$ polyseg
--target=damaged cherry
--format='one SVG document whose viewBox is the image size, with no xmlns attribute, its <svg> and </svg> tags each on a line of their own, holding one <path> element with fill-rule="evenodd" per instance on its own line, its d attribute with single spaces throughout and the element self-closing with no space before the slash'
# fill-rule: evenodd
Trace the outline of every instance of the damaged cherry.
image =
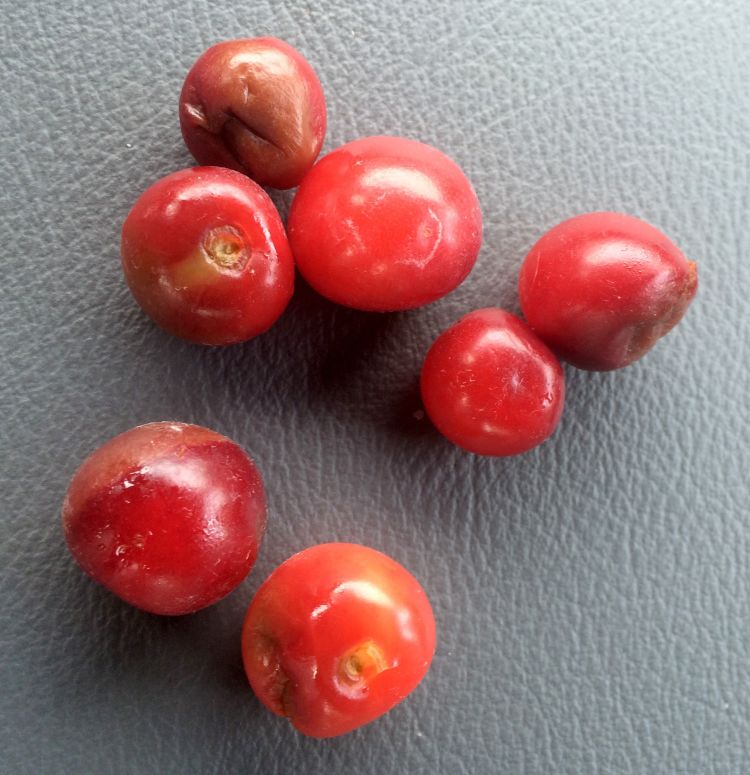
<svg viewBox="0 0 750 775">
<path fill-rule="evenodd" d="M 326 107 L 321 85 L 313 69 L 301 53 L 285 42 L 271 37 L 225 41 L 212 46 L 199 57 L 186 77 L 180 97 L 179 114 L 182 131 L 187 147 L 200 164 L 228 167 L 247 174 L 260 184 L 282 189 L 296 186 L 313 164 L 321 149 L 326 127 Z"/>
<path fill-rule="evenodd" d="M 537 334 L 563 358 L 579 368 L 594 370 L 612 370 L 631 364 L 642 356 L 680 321 L 697 292 L 697 269 L 665 235 L 649 224 L 631 216 L 613 212 L 594 212 L 569 219 L 550 229 L 533 247 L 524 261 L 519 278 L 520 301 L 526 319 Z"/>
<path fill-rule="evenodd" d="M 287 717 L 297 730 L 312 737 L 329 737 L 344 734 L 379 717 L 401 701 L 419 684 L 429 668 L 435 648 L 435 624 L 429 601 L 417 580 L 397 562 L 369 547 L 334 542 L 308 548 L 282 563 L 260 587 L 247 612 L 242 635 L 243 660 L 249 681 L 260 701 L 276 714 Z"/>
</svg>

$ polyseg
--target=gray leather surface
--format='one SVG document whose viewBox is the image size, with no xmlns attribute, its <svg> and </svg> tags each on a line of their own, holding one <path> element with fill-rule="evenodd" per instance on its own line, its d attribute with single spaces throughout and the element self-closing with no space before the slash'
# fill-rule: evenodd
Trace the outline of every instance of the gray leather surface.
<svg viewBox="0 0 750 775">
<path fill-rule="evenodd" d="M 750 6 L 746 0 L 541 0 L 310 2 L 201 0 L 2 2 L 1 188 L 2 518 L 0 525 L 0 770 L 4 773 L 447 773 L 750 773 L 750 401 L 750 270 Z M 266 336 L 234 349 L 205 349 L 180 342 L 154 328 L 131 300 L 117 263 L 119 225 L 139 192 L 159 176 L 190 163 L 177 127 L 177 97 L 186 70 L 205 46 L 224 37 L 274 33 L 302 49 L 318 69 L 329 101 L 328 149 L 367 133 L 400 133 L 435 144 L 460 161 L 475 185 L 485 211 L 485 242 L 476 270 L 456 293 L 426 309 L 381 317 L 335 308 L 302 286 L 282 321 Z M 572 213 L 609 208 L 632 212 L 658 225 L 699 263 L 700 294 L 684 322 L 642 362 L 618 374 L 589 374 L 567 369 L 569 401 L 555 439 L 517 460 L 481 460 L 454 449 L 428 427 L 415 388 L 420 362 L 434 335 L 466 310 L 497 303 L 516 310 L 515 277 L 522 255 L 545 229 Z M 67 481 L 82 458 L 103 440 L 137 423 L 170 418 L 206 424 L 245 444 L 265 473 L 272 512 L 258 565 L 241 588 L 213 609 L 182 619 L 161 619 L 132 610 L 87 580 L 67 555 L 57 517 Z M 252 593 L 275 565 L 306 545 L 331 539 L 364 542 L 392 554 L 420 578 L 434 603 L 440 640 L 432 672 L 410 700 L 372 726 L 325 743 L 305 739 L 261 708 L 245 683 L 239 657 L 240 622 Z"/>
</svg>

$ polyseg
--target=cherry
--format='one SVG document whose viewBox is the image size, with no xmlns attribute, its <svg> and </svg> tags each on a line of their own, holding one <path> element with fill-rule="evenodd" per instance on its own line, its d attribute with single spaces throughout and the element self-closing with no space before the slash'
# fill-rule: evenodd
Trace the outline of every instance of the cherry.
<svg viewBox="0 0 750 775">
<path fill-rule="evenodd" d="M 220 345 L 242 342 L 267 330 L 283 312 L 293 292 L 294 266 L 283 225 L 271 199 L 257 184 L 238 172 L 218 167 L 198 167 L 180 171 L 162 178 L 145 191 L 134 205 L 123 226 L 121 246 L 122 264 L 126 279 L 135 298 L 155 322 L 171 333 L 196 343 Z"/>
<path fill-rule="evenodd" d="M 697 269 L 665 235 L 652 226 L 634 217 L 612 212 L 595 212 L 571 218 L 550 229 L 533 247 L 524 261 L 519 278 L 519 294 L 524 315 L 535 332 L 560 356 L 579 368 L 594 370 L 610 370 L 627 366 L 640 358 L 683 317 L 697 290 Z"/>
<path fill-rule="evenodd" d="M 504 310 L 489 308 L 468 313 L 439 336 L 427 354 L 421 376 L 421 389 L 425 409 L 438 430 L 454 443 L 469 451 L 482 455 L 509 456 L 531 449 L 546 440 L 556 429 L 562 413 L 565 389 L 562 369 L 556 357 L 525 323 Z"/>
<path fill-rule="evenodd" d="M 222 599 L 244 579 L 255 561 L 266 522 L 266 501 L 260 473 L 245 452 L 229 439 L 204 427 L 173 422 L 157 422 L 134 428 L 111 439 L 85 460 L 72 478 L 63 506 L 62 519 L 66 542 L 76 561 L 92 578 L 132 605 L 156 614 L 178 615 L 193 612 Z"/>
<path fill-rule="evenodd" d="M 222 166 L 245 173 L 260 184 L 283 189 L 297 186 L 319 155 L 326 129 L 326 107 L 321 85 L 313 69 L 300 52 L 285 42 L 271 37 L 225 41 L 212 46 L 199 57 L 186 77 L 180 97 L 179 114 L 183 136 L 189 150 L 200 164 Z"/>
<path fill-rule="evenodd" d="M 248 608 L 242 635 L 242 649 L 246 674 L 259 699 L 273 712 L 287 718 L 299 732 L 316 737 L 330 737 L 343 734 L 375 719 L 405 698 L 425 676 L 435 651 L 435 624 L 430 604 L 419 582 L 398 562 L 368 547 L 353 544 L 335 543 L 309 547 L 281 564 L 262 585 Z"/>
<path fill-rule="evenodd" d="M 481 242 L 482 222 L 478 199 L 461 169 L 441 151 L 422 143 L 398 137 L 368 137 L 345 145 L 321 159 L 303 181 L 290 209 L 289 240 L 300 272 L 318 292 L 335 302 L 357 309 L 382 312 L 408 309 L 432 302 L 453 290 L 465 279 L 475 263 Z"/>
</svg>

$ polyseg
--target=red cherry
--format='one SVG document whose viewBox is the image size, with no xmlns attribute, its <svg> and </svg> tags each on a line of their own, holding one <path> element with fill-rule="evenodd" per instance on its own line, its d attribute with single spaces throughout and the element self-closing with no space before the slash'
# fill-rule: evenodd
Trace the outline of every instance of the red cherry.
<svg viewBox="0 0 750 775">
<path fill-rule="evenodd" d="M 571 218 L 550 229 L 533 247 L 524 261 L 519 278 L 519 294 L 524 315 L 535 332 L 560 356 L 579 368 L 594 370 L 612 370 L 631 364 L 642 356 L 683 317 L 697 290 L 697 269 L 665 235 L 649 224 L 630 216 L 611 212 L 596 212 Z"/>
<path fill-rule="evenodd" d="M 526 451 L 546 440 L 556 429 L 562 413 L 565 389 L 562 369 L 556 357 L 525 323 L 506 311 L 491 308 L 470 312 L 439 336 L 429 351 L 422 370 L 421 387 L 425 409 L 439 431 L 458 446 L 481 455 L 508 456 Z"/>
<path fill-rule="evenodd" d="M 435 651 L 435 624 L 430 604 L 420 584 L 403 566 L 377 551 L 360 545 L 335 543 L 315 546 L 298 553 L 279 566 L 263 584 L 248 608 L 242 635 L 242 649 L 246 673 L 256 695 L 272 712 L 288 718 L 298 731 L 314 737 L 330 737 L 343 734 L 377 718 L 405 698 L 425 676 Z"/>
<path fill-rule="evenodd" d="M 389 311 L 409 309 L 432 302 L 456 288 L 473 268 L 481 243 L 482 221 L 478 199 L 463 172 L 450 158 L 429 145 L 398 137 L 368 137 L 345 145 L 322 158 L 302 182 L 289 214 L 289 238 L 297 265 L 304 278 L 322 295 L 345 306 L 371 311 Z"/>
<path fill-rule="evenodd" d="M 152 613 L 174 615 L 190 613 L 220 600 L 243 580 L 254 563 L 266 522 L 266 502 L 261 476 L 245 452 L 228 438 L 202 427 L 171 422 L 159 422 L 136 427 L 108 441 L 85 460 L 72 479 L 64 503 L 62 517 L 66 541 L 73 556 L 86 573 L 127 602 Z"/>
<path fill-rule="evenodd" d="M 121 246 L 122 264 L 126 279 L 134 297 L 155 322 L 171 333 L 197 343 L 219 345 L 241 342 L 266 331 L 283 312 L 293 292 L 294 266 L 283 225 L 270 198 L 257 184 L 238 172 L 218 167 L 197 167 L 170 174 L 149 187 L 136 202 L 123 225 Z"/>
</svg>

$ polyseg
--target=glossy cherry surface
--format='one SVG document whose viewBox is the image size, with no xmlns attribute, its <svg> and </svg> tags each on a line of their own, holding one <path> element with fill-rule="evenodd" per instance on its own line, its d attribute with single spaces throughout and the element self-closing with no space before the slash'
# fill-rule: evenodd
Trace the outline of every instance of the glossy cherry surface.
<svg viewBox="0 0 750 775">
<path fill-rule="evenodd" d="M 682 318 L 697 291 L 697 269 L 665 235 L 651 225 L 634 217 L 612 212 L 595 212 L 571 218 L 552 228 L 535 244 L 524 261 L 519 278 L 519 293 L 524 316 L 538 335 L 563 358 L 579 368 L 594 370 L 612 370 L 628 365 L 641 357 Z"/>
<path fill-rule="evenodd" d="M 266 501 L 260 473 L 245 452 L 228 438 L 203 427 L 173 422 L 160 422 L 139 426 L 111 439 L 85 460 L 72 479 L 64 503 L 62 515 L 65 538 L 73 556 L 87 574 L 126 601 L 151 613 L 174 615 L 190 613 L 220 600 L 243 580 L 255 561 L 266 522 Z"/>
<path fill-rule="evenodd" d="M 435 624 L 429 601 L 417 580 L 397 562 L 371 548 L 350 544 L 334 543 L 315 546 L 296 554 L 277 568 L 260 588 L 247 611 L 242 638 L 243 659 L 250 684 L 261 701 L 276 714 L 287 717 L 300 732 L 315 737 L 330 737 L 346 733 L 377 718 L 405 698 L 420 682 L 428 670 L 435 648 Z"/>
<path fill-rule="evenodd" d="M 556 429 L 563 409 L 565 390 L 562 368 L 556 357 L 522 320 L 501 309 L 488 308 L 470 312 L 440 335 L 430 349 L 423 365 L 421 387 L 425 409 L 439 431 L 458 446 L 480 455 L 507 456 L 527 451 L 546 440 Z"/>
<path fill-rule="evenodd" d="M 433 147 L 412 140 L 395 137 L 368 137 L 345 145 L 322 158 L 303 181 L 290 209 L 289 238 L 299 271 L 318 292 L 333 301 L 357 309 L 382 312 L 408 309 L 432 302 L 453 290 L 465 279 L 475 263 L 481 242 L 482 222 L 478 200 L 466 176 L 452 160 Z"/>
<path fill-rule="evenodd" d="M 182 131 L 187 147 L 200 164 L 224 166 L 247 174 L 260 184 L 282 189 L 297 186 L 319 155 L 326 129 L 326 110 L 323 92 L 316 74 L 302 54 L 285 42 L 271 37 L 227 41 L 214 45 L 201 55 L 187 75 L 180 97 L 179 114 Z"/>
<path fill-rule="evenodd" d="M 149 187 L 136 202 L 123 225 L 121 247 L 122 265 L 129 286 L 137 301 L 155 322 L 171 333 L 196 343 L 219 345 L 241 342 L 266 331 L 283 312 L 293 292 L 294 265 L 282 222 L 270 198 L 257 184 L 238 172 L 218 167 L 197 167 L 170 174 Z"/>
</svg>

